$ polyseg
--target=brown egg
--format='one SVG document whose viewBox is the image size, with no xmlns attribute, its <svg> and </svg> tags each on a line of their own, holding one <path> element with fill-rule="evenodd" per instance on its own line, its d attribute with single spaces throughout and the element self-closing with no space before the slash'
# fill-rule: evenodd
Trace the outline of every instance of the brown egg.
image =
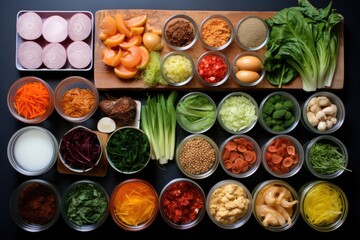
<svg viewBox="0 0 360 240">
<path fill-rule="evenodd" d="M 243 82 L 250 83 L 254 82 L 260 78 L 260 74 L 259 73 L 255 71 L 241 70 L 236 73 L 236 77 L 241 81 Z"/>
<path fill-rule="evenodd" d="M 238 70 L 242 70 L 255 71 L 256 72 L 262 69 L 263 68 L 263 64 L 261 60 L 258 58 L 254 56 L 242 56 L 244 57 L 240 57 L 236 62 L 236 65 L 238 69 Z"/>
</svg>

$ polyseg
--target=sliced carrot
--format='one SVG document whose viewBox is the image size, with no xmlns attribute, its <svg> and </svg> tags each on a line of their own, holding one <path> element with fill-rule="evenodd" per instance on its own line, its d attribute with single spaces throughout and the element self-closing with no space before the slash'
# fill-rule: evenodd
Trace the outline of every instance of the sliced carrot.
<svg viewBox="0 0 360 240">
<path fill-rule="evenodd" d="M 295 146 L 291 145 L 289 145 L 289 147 L 288 145 L 286 149 L 288 154 L 291 155 L 295 155 L 296 151 Z"/>
<path fill-rule="evenodd" d="M 268 151 L 271 153 L 276 153 L 277 151 L 277 147 L 273 145 L 270 145 L 267 150 Z"/>
<path fill-rule="evenodd" d="M 286 155 L 285 149 L 286 148 L 282 146 L 278 148 L 277 149 L 276 154 L 283 157 Z"/>
<path fill-rule="evenodd" d="M 296 165 L 299 161 L 299 156 L 300 155 L 296 154 L 290 157 L 294 158 L 293 159 L 293 164 Z"/>
<path fill-rule="evenodd" d="M 271 161 L 272 156 L 272 152 L 271 154 L 268 150 L 265 155 L 265 159 L 268 161 Z"/>
<path fill-rule="evenodd" d="M 230 155 L 230 151 L 226 149 L 224 149 L 222 155 L 222 159 L 224 160 L 228 159 Z"/>
<path fill-rule="evenodd" d="M 285 157 L 282 162 L 282 164 L 283 166 L 288 168 L 292 166 L 293 164 L 293 159 L 290 157 Z"/>
<path fill-rule="evenodd" d="M 235 151 L 237 147 L 236 143 L 232 141 L 228 141 L 225 145 L 225 149 L 227 149 L 229 151 Z"/>
<path fill-rule="evenodd" d="M 246 152 L 247 150 L 246 146 L 244 145 L 237 145 L 237 150 L 242 153 Z"/>
<path fill-rule="evenodd" d="M 271 160 L 274 164 L 278 164 L 281 163 L 282 159 L 283 161 L 283 157 L 275 153 L 272 154 L 272 159 Z"/>
<path fill-rule="evenodd" d="M 248 162 L 252 161 L 254 156 L 253 157 L 252 151 L 246 150 L 248 151 L 243 152 L 244 160 Z"/>
<path fill-rule="evenodd" d="M 237 144 L 245 145 L 247 140 L 245 138 L 241 137 L 237 138 L 234 138 L 233 141 Z"/>
<path fill-rule="evenodd" d="M 236 152 L 231 152 L 229 158 L 231 161 L 235 161 L 236 158 L 240 157 L 240 154 Z"/>
<path fill-rule="evenodd" d="M 227 160 L 223 160 L 224 166 L 226 169 L 231 169 L 233 166 L 233 162 L 228 159 Z"/>
</svg>

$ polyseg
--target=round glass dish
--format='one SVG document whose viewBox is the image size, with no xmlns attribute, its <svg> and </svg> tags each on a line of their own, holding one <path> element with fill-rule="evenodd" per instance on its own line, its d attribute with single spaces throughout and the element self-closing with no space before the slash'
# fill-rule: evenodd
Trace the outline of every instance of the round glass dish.
<svg viewBox="0 0 360 240">
<path fill-rule="evenodd" d="M 300 171 L 304 162 L 304 152 L 303 147 L 299 141 L 295 138 L 289 135 L 284 134 L 274 136 L 267 141 L 264 145 L 262 149 L 262 164 L 266 171 L 273 176 L 280 178 L 288 178 L 293 176 Z"/>
<path fill-rule="evenodd" d="M 109 212 L 109 198 L 108 194 L 104 188 L 98 183 L 94 181 L 90 180 L 79 180 L 72 183 L 66 190 L 62 198 L 62 215 L 64 220 L 69 226 L 75 230 L 82 232 L 88 232 L 96 229 L 100 227 L 106 220 L 108 216 Z"/>
<path fill-rule="evenodd" d="M 349 155 L 346 147 L 342 141 L 335 137 L 330 135 L 321 135 L 314 138 L 305 144 L 304 143 L 305 161 L 305 165 L 309 172 L 313 174 L 316 177 L 323 179 L 331 179 L 335 178 L 339 176 L 345 171 L 351 171 L 347 167 Z"/>
<path fill-rule="evenodd" d="M 8 143 L 7 150 L 7 155 L 10 163 L 15 170 L 24 175 L 29 176 L 37 176 L 45 173 L 51 169 L 54 165 L 57 159 L 58 153 L 58 143 L 55 137 L 51 132 L 44 128 L 39 126 L 28 126 L 20 129 L 12 135 Z"/>
<path fill-rule="evenodd" d="M 51 183 L 47 181 L 39 179 L 32 179 L 24 182 L 17 187 L 11 196 L 10 205 L 10 212 L 15 223 L 24 230 L 30 232 L 41 232 L 53 226 L 57 221 L 61 211 L 61 199 L 57 187 Z"/>
<path fill-rule="evenodd" d="M 265 76 L 266 72 L 264 65 L 264 61 L 263 57 L 258 54 L 254 52 L 250 52 L 246 51 L 239 54 L 234 58 L 231 71 L 233 76 L 234 81 L 241 86 L 246 87 L 252 87 L 257 85 L 262 82 Z"/>
<path fill-rule="evenodd" d="M 73 172 L 80 173 L 88 172 L 98 166 L 103 154 L 103 146 L 100 137 L 93 131 L 83 126 L 76 126 L 65 133 L 61 139 L 59 145 L 59 158 L 63 165 L 71 171 Z"/>
<path fill-rule="evenodd" d="M 345 107 L 342 101 L 338 96 L 333 93 L 325 91 L 320 91 L 312 95 L 303 103 L 302 108 L 302 121 L 304 126 L 309 130 L 314 133 L 319 134 L 329 134 L 333 133 L 339 129 L 342 125 L 344 121 L 345 117 Z"/>
<path fill-rule="evenodd" d="M 184 178 L 177 178 L 172 180 L 164 186 L 160 193 L 159 198 L 159 209 L 162 217 L 165 222 L 170 226 L 174 228 L 179 230 L 183 230 L 193 228 L 200 223 L 204 216 L 206 211 L 206 197 L 200 185 L 199 185 L 194 181 L 190 179 Z M 182 204 L 185 199 L 190 203 L 186 207 L 182 206 Z M 180 213 L 181 217 L 178 217 Z"/>
<path fill-rule="evenodd" d="M 221 166 L 226 173 L 231 176 L 237 178 L 243 178 L 248 177 L 255 173 L 261 163 L 261 151 L 260 147 L 256 141 L 251 137 L 242 133 L 241 135 L 235 135 L 231 136 L 224 141 L 220 147 L 220 155 L 221 157 L 220 162 Z"/>
<path fill-rule="evenodd" d="M 215 124 L 216 120 L 216 116 L 217 108 L 215 103 L 210 96 L 204 93 L 200 92 L 190 92 L 183 96 L 179 101 L 176 106 L 176 115 L 178 124 L 186 131 L 190 133 L 203 133 L 207 131 Z M 206 115 L 206 117 L 203 116 Z"/>
<path fill-rule="evenodd" d="M 171 16 L 167 19 L 163 25 L 163 33 L 166 44 L 172 49 L 178 51 L 182 51 L 190 49 L 196 42 L 198 38 L 198 29 L 197 25 L 193 19 L 187 15 L 183 14 L 178 14 Z"/>
<path fill-rule="evenodd" d="M 110 135 L 106 143 L 106 157 L 108 162 L 113 169 L 118 172 L 125 174 L 131 174 L 139 172 L 147 166 L 150 160 L 150 156 L 151 148 L 149 140 L 146 134 L 141 130 L 135 127 L 125 126 L 117 129 Z"/>
<path fill-rule="evenodd" d="M 213 174 L 216 170 L 218 166 L 219 162 L 219 150 L 216 143 L 212 139 L 205 135 L 201 134 L 193 134 L 186 137 L 181 141 L 177 147 L 176 152 L 176 162 L 178 167 L 181 171 L 184 174 L 188 177 L 194 179 L 202 179 L 207 177 Z"/>
<path fill-rule="evenodd" d="M 8 92 L 7 97 L 7 102 L 8 108 L 11 114 L 18 120 L 25 123 L 30 124 L 37 124 L 42 122 L 46 120 L 52 113 L 54 109 L 54 91 L 48 83 L 41 79 L 37 77 L 30 76 L 26 76 L 18 79 L 13 83 Z M 22 109 L 21 113 L 18 109 Z"/>
<path fill-rule="evenodd" d="M 64 79 L 59 82 L 56 87 L 54 91 L 55 99 L 55 108 L 59 115 L 66 120 L 71 122 L 78 123 L 84 122 L 88 119 L 97 111 L 99 103 L 99 94 L 97 89 L 95 85 L 89 80 L 85 78 L 77 76 L 72 76 Z"/>
<path fill-rule="evenodd" d="M 254 98 L 248 94 L 243 92 L 232 92 L 227 95 L 222 99 L 218 105 L 217 112 L 217 119 L 221 127 L 226 131 L 232 134 L 242 134 L 246 133 L 252 129 L 256 125 L 258 116 L 258 105 Z"/>
<path fill-rule="evenodd" d="M 234 35 L 233 25 L 230 20 L 226 17 L 222 15 L 210 15 L 204 19 L 201 23 L 199 33 L 199 37 L 202 44 L 205 48 L 211 51 L 216 51 L 223 50 L 229 46 L 232 42 Z"/>
<path fill-rule="evenodd" d="M 253 190 L 252 194 L 253 198 L 252 212 L 255 218 L 260 225 L 266 229 L 273 232 L 281 232 L 290 229 L 296 222 L 299 216 L 300 212 L 299 196 L 295 189 L 284 181 L 275 179 L 273 180 L 267 180 L 258 184 Z M 277 215 L 274 219 L 273 214 Z"/>
<path fill-rule="evenodd" d="M 261 126 L 268 132 L 274 134 L 286 134 L 295 129 L 299 122 L 301 117 L 301 112 L 299 103 L 293 95 L 287 92 L 281 91 L 274 91 L 265 97 L 262 101 L 259 108 L 259 116 L 258 120 Z"/>
<path fill-rule="evenodd" d="M 156 191 L 150 183 L 140 179 L 132 178 L 119 183 L 114 189 L 111 195 L 110 204 L 110 213 L 115 223 L 121 228 L 127 231 L 140 231 L 149 227 L 154 221 L 158 213 L 158 196 Z"/>
<path fill-rule="evenodd" d="M 207 51 L 202 54 L 198 59 L 196 65 L 196 72 L 198 80 L 205 86 L 214 87 L 219 86 L 223 84 L 228 80 L 230 73 L 230 65 L 228 60 L 226 56 L 220 52 L 212 51 Z"/>
<path fill-rule="evenodd" d="M 226 229 L 235 229 L 240 227 L 244 225 L 250 218 L 252 214 L 252 196 L 247 187 L 238 181 L 229 179 L 227 180 L 223 180 L 215 184 L 209 191 L 206 202 L 206 207 L 207 213 L 212 222 L 221 228 Z"/>
<path fill-rule="evenodd" d="M 243 18 L 238 22 L 235 33 L 235 40 L 239 47 L 247 51 L 257 51 L 265 46 L 269 38 L 269 30 L 267 25 L 265 21 L 261 17 L 255 16 L 248 16 Z"/>
<path fill-rule="evenodd" d="M 348 201 L 346 196 L 344 192 L 336 185 L 330 182 L 323 180 L 315 180 L 307 183 L 303 185 L 299 191 L 300 201 L 300 212 L 303 219 L 306 224 L 312 228 L 320 232 L 330 232 L 335 230 L 339 228 L 345 221 L 348 213 L 349 207 Z M 326 216 L 325 218 L 322 216 Z"/>
<path fill-rule="evenodd" d="M 168 85 L 173 86 L 181 86 L 185 85 L 192 80 L 195 73 L 195 69 L 194 63 L 192 57 L 188 53 L 179 51 L 173 51 L 166 54 L 162 59 L 160 65 L 160 69 L 162 77 L 166 81 Z"/>
</svg>

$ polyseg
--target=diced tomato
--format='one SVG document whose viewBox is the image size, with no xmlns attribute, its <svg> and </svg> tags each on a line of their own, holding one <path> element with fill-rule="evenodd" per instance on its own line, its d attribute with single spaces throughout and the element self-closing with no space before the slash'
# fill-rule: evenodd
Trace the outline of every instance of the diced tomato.
<svg viewBox="0 0 360 240">
<path fill-rule="evenodd" d="M 220 56 L 214 55 L 207 55 L 202 58 L 199 63 L 198 68 L 198 72 L 200 77 L 205 81 L 209 83 L 215 83 L 221 81 L 226 75 L 228 69 L 226 64 L 224 60 Z"/>
</svg>

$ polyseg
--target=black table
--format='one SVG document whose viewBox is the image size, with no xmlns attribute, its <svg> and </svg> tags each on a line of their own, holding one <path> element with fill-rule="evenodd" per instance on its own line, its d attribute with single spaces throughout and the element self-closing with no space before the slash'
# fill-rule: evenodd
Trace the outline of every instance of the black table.
<svg viewBox="0 0 360 240">
<path fill-rule="evenodd" d="M 5 1 L 1 0 L 0 5 L 2 29 L 0 44 L 2 48 L 0 60 L 1 77 L 0 86 L 1 96 L 0 115 L 2 127 L 0 155 L 1 217 L 0 225 L 1 239 L 48 239 L 52 237 L 64 237 L 74 239 L 124 239 L 151 238 L 159 239 L 182 238 L 193 239 L 201 233 L 209 237 L 214 236 L 233 238 L 251 237 L 255 239 L 260 238 L 281 239 L 300 238 L 324 239 L 330 237 L 339 238 L 350 233 L 359 234 L 360 199 L 358 183 L 360 182 L 360 165 L 356 151 L 360 142 L 356 139 L 360 132 L 359 121 L 358 92 L 360 75 L 358 71 L 357 56 L 360 52 L 358 43 L 360 42 L 358 29 L 359 17 L 353 2 L 337 0 L 333 1 L 335 9 L 344 16 L 345 48 L 345 80 L 344 88 L 336 92 L 344 102 L 346 110 L 346 117 L 342 128 L 333 134 L 344 142 L 348 149 L 350 158 L 348 168 L 353 169 L 352 173 L 346 173 L 331 181 L 339 186 L 347 195 L 350 207 L 348 216 L 344 224 L 338 229 L 330 233 L 317 232 L 306 225 L 300 216 L 294 227 L 284 232 L 274 233 L 266 230 L 259 225 L 253 216 L 244 226 L 235 230 L 223 230 L 212 223 L 207 215 L 198 226 L 190 230 L 181 231 L 173 229 L 164 222 L 160 214 L 152 225 L 147 229 L 141 232 L 125 232 L 114 223 L 110 215 L 104 225 L 94 231 L 87 233 L 76 232 L 66 225 L 61 216 L 53 227 L 41 233 L 29 233 L 17 227 L 11 218 L 9 207 L 10 196 L 16 187 L 24 181 L 34 178 L 40 178 L 55 183 L 62 194 L 68 185 L 77 180 L 86 178 L 97 181 L 105 187 L 109 194 L 118 183 L 130 177 L 116 172 L 109 167 L 106 177 L 88 177 L 62 174 L 57 171 L 56 166 L 46 174 L 36 177 L 29 177 L 21 175 L 12 168 L 7 159 L 7 147 L 8 141 L 14 132 L 27 125 L 14 119 L 8 110 L 6 104 L 6 98 L 7 92 L 13 82 L 20 77 L 32 75 L 42 78 L 55 87 L 58 81 L 72 75 L 78 75 L 93 80 L 93 71 L 83 72 L 19 72 L 15 66 L 15 59 L 16 13 L 21 10 L 74 11 L 86 10 L 90 11 L 95 15 L 96 10 L 109 9 L 173 9 L 206 10 L 269 11 L 278 11 L 284 8 L 297 5 L 297 1 L 267 0 L 251 1 L 247 0 L 239 1 L 229 0 L 215 1 L 211 0 L 203 1 L 190 0 L 174 1 L 151 1 L 147 0 L 127 1 L 69 0 L 62 1 L 30 0 Z M 175 177 L 184 177 L 177 168 L 174 160 L 161 169 L 153 162 L 143 171 L 131 177 L 138 177 L 149 181 L 159 192 L 166 183 Z M 49 129 L 59 139 L 67 130 L 76 125 L 65 121 L 55 111 L 49 119 L 39 125 Z M 274 178 L 260 166 L 257 172 L 249 178 L 238 180 L 245 184 L 251 191 L 260 182 Z M 203 188 L 206 194 L 217 181 L 229 178 L 219 166 L 216 172 L 205 180 L 196 180 Z M 316 179 L 303 168 L 297 175 L 285 180 L 298 191 L 303 184 Z M 205 134 L 213 138 L 219 145 L 228 135 L 217 124 Z M 291 134 L 303 143 L 315 137 L 300 124 Z M 266 133 L 258 124 L 248 134 L 254 138 L 262 145 L 271 135 Z M 114 96 L 128 95 L 145 100 L 147 91 L 139 92 L 121 92 L 113 91 Z M 94 129 L 101 114 L 99 110 L 92 118 L 81 124 Z M 311 93 L 300 90 L 289 91 L 302 103 Z M 270 91 L 257 91 L 250 93 L 259 103 Z M 209 93 L 217 104 L 228 92 Z M 313 1 L 314 6 L 325 7 L 329 1 Z M 187 134 L 178 126 L 178 139 L 182 138 Z M 180 96 L 186 92 L 180 92 Z"/>
</svg>

